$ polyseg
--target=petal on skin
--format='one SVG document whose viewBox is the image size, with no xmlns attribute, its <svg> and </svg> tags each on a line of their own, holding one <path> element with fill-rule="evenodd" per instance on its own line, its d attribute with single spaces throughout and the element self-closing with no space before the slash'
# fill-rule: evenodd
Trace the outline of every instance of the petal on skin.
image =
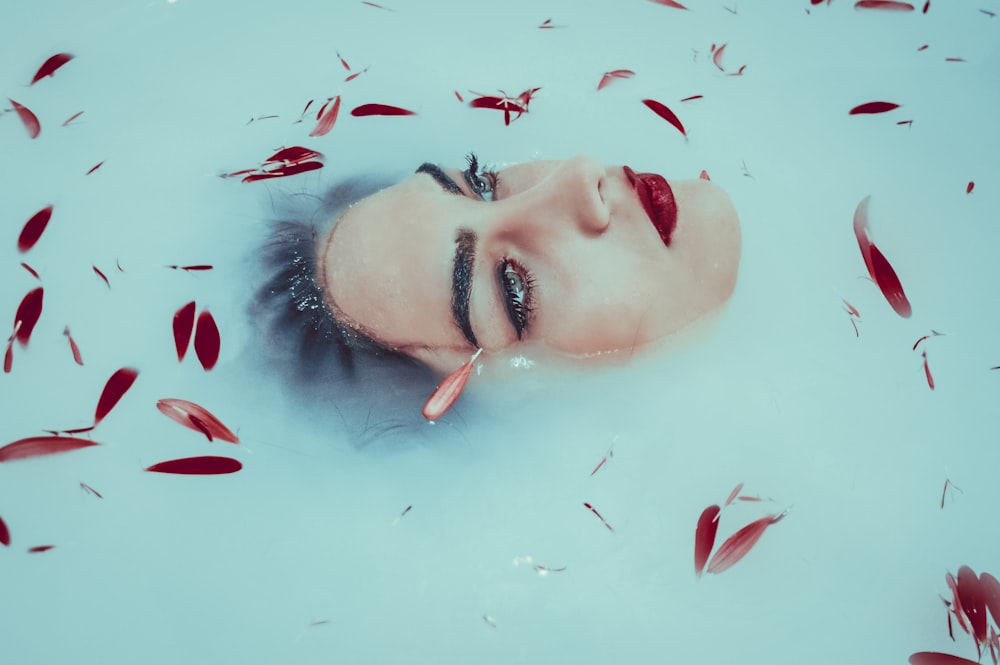
<svg viewBox="0 0 1000 665">
<path fill-rule="evenodd" d="M 471 373 L 475 361 L 482 351 L 480 348 L 466 363 L 446 377 L 432 394 L 425 404 L 422 411 L 424 417 L 428 420 L 433 421 L 437 420 L 446 413 L 457 400 L 461 393 Z"/>
</svg>

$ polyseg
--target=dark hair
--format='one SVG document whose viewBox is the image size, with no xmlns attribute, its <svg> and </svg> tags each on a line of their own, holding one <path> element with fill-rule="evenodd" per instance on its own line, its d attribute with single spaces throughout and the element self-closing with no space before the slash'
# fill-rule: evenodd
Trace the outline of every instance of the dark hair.
<svg viewBox="0 0 1000 665">
<path fill-rule="evenodd" d="M 311 203 L 305 210 L 300 198 L 285 198 L 285 215 L 275 222 L 260 257 L 262 282 L 251 309 L 251 314 L 266 345 L 268 359 L 293 390 L 320 409 L 334 407 L 351 431 L 363 440 L 387 431 L 421 425 L 420 406 L 437 383 L 430 369 L 413 358 L 386 346 L 337 320 L 327 303 L 317 277 L 318 241 L 320 235 L 354 203 L 392 184 L 368 179 L 351 179 L 332 186 L 323 197 L 303 197 Z"/>
</svg>

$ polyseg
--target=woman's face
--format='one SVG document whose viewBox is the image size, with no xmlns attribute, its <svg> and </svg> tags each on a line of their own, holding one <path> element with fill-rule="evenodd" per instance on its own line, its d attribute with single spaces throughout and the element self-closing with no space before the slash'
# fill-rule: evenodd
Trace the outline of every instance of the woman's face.
<svg viewBox="0 0 1000 665">
<path fill-rule="evenodd" d="M 319 242 L 319 280 L 331 308 L 339 320 L 378 341 L 414 357 L 443 374 L 458 368 L 478 348 L 484 348 L 482 360 L 524 358 L 535 361 L 550 353 L 584 359 L 614 357 L 664 339 L 721 306 L 733 292 L 740 255 L 740 232 L 736 213 L 723 189 L 705 180 L 666 181 L 660 176 L 577 157 L 563 161 L 539 161 L 512 166 L 494 174 L 424 164 L 413 176 L 354 204 Z"/>
</svg>

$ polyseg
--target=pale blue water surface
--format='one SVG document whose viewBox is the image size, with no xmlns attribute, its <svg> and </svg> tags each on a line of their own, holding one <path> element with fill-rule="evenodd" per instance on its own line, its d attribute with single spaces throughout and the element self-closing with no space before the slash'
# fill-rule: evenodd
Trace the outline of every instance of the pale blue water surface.
<svg viewBox="0 0 1000 665">
<path fill-rule="evenodd" d="M 34 110 L 43 130 L 32 140 L 13 111 L 0 114 L 1 324 L 38 283 L 19 263 L 34 267 L 46 292 L 42 315 L 27 348 L 15 346 L 12 372 L 0 376 L 0 445 L 49 430 L 87 426 L 106 379 L 121 366 L 140 370 L 134 387 L 90 436 L 102 446 L 0 465 L 0 513 L 12 540 L 0 549 L 0 663 L 15 665 L 66 663 L 901 663 L 921 649 L 977 657 L 971 637 L 947 635 L 944 575 L 962 565 L 1000 575 L 998 505 L 1000 362 L 1000 168 L 1000 47 L 1000 2 L 933 0 L 927 13 L 854 10 L 852 2 L 686 2 L 686 12 L 649 2 L 386 0 L 384 10 L 358 2 L 46 0 L 6 4 L 0 19 L 0 93 Z M 470 149 L 494 164 L 585 154 L 678 178 L 696 178 L 702 169 L 729 192 L 742 218 L 744 259 L 729 308 L 696 341 L 616 365 L 538 379 L 537 369 L 482 368 L 448 417 L 391 443 L 352 444 L 335 411 L 296 398 L 261 354 L 246 313 L 256 278 L 253 258 L 281 201 L 359 172 L 405 173 L 424 161 L 458 165 Z M 740 482 L 759 502 L 736 501 L 721 517 L 719 541 L 761 515 L 790 510 L 740 563 L 718 575 L 694 576 L 692 556 L 696 520 Z M 914 310 L 907 320 L 896 315 L 869 279 L 852 229 L 854 209 L 869 194 L 872 236 L 896 269 Z M 171 331 L 172 314 L 190 299 L 213 313 L 222 332 L 221 361 L 207 373 L 191 354 L 178 364 Z M 246 184 L 217 175 L 257 165 L 277 148 L 293 144 L 324 152 L 325 168 L 286 179 Z M 162 416 L 154 405 L 167 396 L 202 403 L 239 434 L 241 444 L 212 442 Z M 226 455 L 244 463 L 233 476 L 185 477 L 144 472 L 155 462 L 194 455 Z M 500 112 L 470 108 L 454 97 L 541 87 L 527 114 L 505 127 Z M 295 124 L 306 102 L 340 95 L 344 106 L 329 135 L 309 138 L 315 115 Z M 35 248 L 19 254 L 16 240 L 26 219 L 49 203 L 54 217 Z M 416 110 L 411 117 L 352 117 L 347 111 L 370 101 Z M 687 127 L 688 140 L 640 103 L 650 97 L 670 106 Z M 52 77 L 27 86 L 42 61 L 60 51 L 76 56 Z M 850 108 L 875 99 L 902 104 L 889 114 L 851 116 Z M 637 72 L 597 92 L 600 75 L 615 68 Z M 62 332 L 69 325 L 86 364 L 76 366 Z M 711 62 L 710 47 L 726 43 L 725 59 L 726 75 Z M 166 266 L 211 263 L 212 271 L 185 273 Z M 347 83 L 337 52 L 362 75 Z M 860 310 L 856 334 L 842 299 Z M 921 348 L 936 382 L 926 383 Z"/>
</svg>

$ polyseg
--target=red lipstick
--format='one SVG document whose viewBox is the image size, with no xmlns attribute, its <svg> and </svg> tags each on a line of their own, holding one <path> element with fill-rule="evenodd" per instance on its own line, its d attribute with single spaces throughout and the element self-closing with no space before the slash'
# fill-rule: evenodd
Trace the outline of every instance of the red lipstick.
<svg viewBox="0 0 1000 665">
<path fill-rule="evenodd" d="M 672 234 L 677 224 L 677 209 L 673 193 L 666 179 L 660 175 L 652 173 L 637 173 L 628 166 L 624 166 L 623 171 L 636 192 L 642 206 L 664 244 L 669 248 Z"/>
</svg>

